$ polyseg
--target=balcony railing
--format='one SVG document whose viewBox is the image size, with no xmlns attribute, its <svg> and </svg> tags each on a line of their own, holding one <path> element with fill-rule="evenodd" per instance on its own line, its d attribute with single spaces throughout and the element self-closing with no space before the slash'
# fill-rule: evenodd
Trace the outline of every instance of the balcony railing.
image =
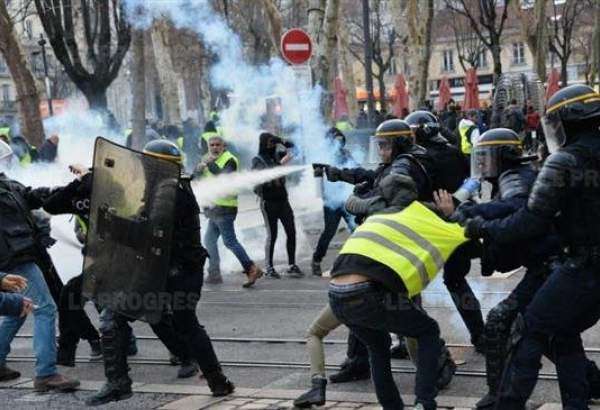
<svg viewBox="0 0 600 410">
<path fill-rule="evenodd" d="M 0 100 L 0 111 L 16 111 L 16 101 L 8 100 Z"/>
</svg>

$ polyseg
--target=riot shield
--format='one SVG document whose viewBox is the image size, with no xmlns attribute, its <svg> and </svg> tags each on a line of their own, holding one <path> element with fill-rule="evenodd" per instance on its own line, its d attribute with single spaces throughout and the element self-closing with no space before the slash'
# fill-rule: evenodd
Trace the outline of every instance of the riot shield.
<svg viewBox="0 0 600 410">
<path fill-rule="evenodd" d="M 169 301 L 165 289 L 169 266 L 176 197 L 180 173 L 179 165 L 126 148 L 102 138 L 97 138 L 95 143 L 90 214 L 83 270 L 83 295 L 93 300 L 102 307 L 107 307 L 128 317 L 154 323 L 160 320 L 161 312 Z"/>
</svg>

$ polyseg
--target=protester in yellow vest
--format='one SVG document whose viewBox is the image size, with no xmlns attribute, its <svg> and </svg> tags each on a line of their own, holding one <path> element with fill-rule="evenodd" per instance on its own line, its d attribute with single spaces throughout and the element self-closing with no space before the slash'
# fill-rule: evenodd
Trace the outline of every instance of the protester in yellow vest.
<svg viewBox="0 0 600 410">
<path fill-rule="evenodd" d="M 477 119 L 477 113 L 475 110 L 471 110 L 466 113 L 464 118 L 459 122 L 458 129 L 460 137 L 460 146 L 461 150 L 464 155 L 471 155 L 472 147 L 479 141 L 479 130 L 475 122 Z"/>
<path fill-rule="evenodd" d="M 383 178 L 392 180 L 381 182 L 382 186 L 400 184 L 401 189 L 383 190 L 381 198 L 374 199 L 385 204 L 381 211 L 370 215 L 345 243 L 332 269 L 329 296 L 330 305 L 334 315 L 354 333 L 368 347 L 373 379 L 379 403 L 385 409 L 405 408 L 393 379 L 390 367 L 389 347 L 391 343 L 390 332 L 417 339 L 418 355 L 414 405 L 424 409 L 436 409 L 436 402 L 439 359 L 443 344 L 438 323 L 410 298 L 424 290 L 442 268 L 445 262 L 456 248 L 467 241 L 464 235 L 464 229 L 458 225 L 446 222 L 422 202 L 412 201 L 405 193 L 412 182 L 407 176 L 391 174 Z M 412 199 L 418 197 L 414 189 Z"/>
<path fill-rule="evenodd" d="M 352 124 L 351 124 L 347 115 L 344 115 L 340 117 L 340 119 L 336 122 L 335 127 L 338 129 L 342 132 L 344 132 L 351 131 L 353 128 Z"/>
<path fill-rule="evenodd" d="M 210 257 L 209 262 L 207 283 L 222 283 L 222 278 L 220 270 L 220 261 L 217 243 L 218 237 L 222 236 L 224 245 L 236 256 L 249 280 L 242 286 L 247 287 L 252 286 L 258 278 L 262 276 L 262 271 L 249 257 L 247 253 L 237 239 L 234 227 L 234 222 L 237 216 L 238 204 L 237 194 L 217 199 L 212 207 L 205 208 L 204 212 L 209 221 L 208 227 L 205 235 L 204 242 Z M 204 179 L 228 173 L 238 172 L 239 167 L 239 160 L 227 150 L 223 138 L 216 134 L 208 138 L 208 152 L 198 166 L 198 171 Z"/>
</svg>

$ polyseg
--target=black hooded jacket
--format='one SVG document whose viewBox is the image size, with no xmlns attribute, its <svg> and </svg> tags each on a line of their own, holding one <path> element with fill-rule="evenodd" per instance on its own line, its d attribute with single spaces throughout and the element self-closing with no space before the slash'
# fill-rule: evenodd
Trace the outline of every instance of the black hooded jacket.
<svg viewBox="0 0 600 410">
<path fill-rule="evenodd" d="M 273 141 L 273 145 L 282 144 L 287 147 L 293 146 L 287 142 L 278 137 L 269 133 L 262 133 L 259 138 L 259 154 L 252 159 L 252 170 L 259 170 L 271 168 L 281 165 L 276 156 L 276 147 L 269 148 L 269 141 Z M 288 199 L 288 194 L 285 185 L 285 176 L 260 185 L 255 188 L 255 193 L 266 201 L 284 201 Z"/>
</svg>

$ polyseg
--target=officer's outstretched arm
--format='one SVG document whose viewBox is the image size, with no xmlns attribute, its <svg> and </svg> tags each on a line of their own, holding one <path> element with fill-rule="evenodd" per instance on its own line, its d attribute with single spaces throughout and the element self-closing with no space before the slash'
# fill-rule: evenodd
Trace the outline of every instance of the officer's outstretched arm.
<svg viewBox="0 0 600 410">
<path fill-rule="evenodd" d="M 359 167 L 355 168 L 338 168 L 330 166 L 325 169 L 328 180 L 333 182 L 340 181 L 356 185 L 363 182 L 367 182 L 372 183 L 375 179 L 375 172 L 371 170 L 367 170 L 363 168 Z"/>
<path fill-rule="evenodd" d="M 478 218 L 468 221 L 466 232 L 467 236 L 474 238 L 482 237 L 505 243 L 514 241 L 527 239 L 547 233 L 553 227 L 553 219 L 561 209 L 566 198 L 575 184 L 584 182 L 577 179 L 577 161 L 573 155 L 562 151 L 554 154 L 547 159 L 535 182 L 528 199 L 527 206 L 520 209 L 506 218 L 486 221 Z"/>
</svg>

